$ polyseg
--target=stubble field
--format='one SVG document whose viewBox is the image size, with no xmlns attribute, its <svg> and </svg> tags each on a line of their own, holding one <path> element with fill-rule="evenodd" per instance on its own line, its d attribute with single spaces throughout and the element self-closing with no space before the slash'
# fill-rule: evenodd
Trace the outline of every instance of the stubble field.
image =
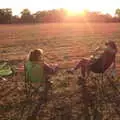
<svg viewBox="0 0 120 120">
<path fill-rule="evenodd" d="M 52 23 L 50 24 L 44 24 L 22 25 L 0 25 L 0 60 L 12 60 L 14 64 L 20 66 L 17 64 L 23 64 L 25 58 L 28 53 L 31 49 L 40 48 L 44 49 L 44 60 L 49 63 L 58 63 L 61 69 L 61 71 L 51 79 L 55 81 L 53 86 L 55 94 L 57 90 L 58 99 L 57 97 L 55 102 L 53 99 L 53 103 L 49 102 L 47 107 L 42 106 L 44 111 L 42 111 L 43 116 L 38 115 L 39 119 L 46 120 L 66 120 L 71 118 L 72 120 L 78 120 L 82 119 L 85 120 L 88 118 L 80 118 L 86 115 L 78 112 L 82 110 L 81 104 L 77 104 L 75 100 L 80 98 L 75 98 L 84 92 L 77 93 L 78 89 L 76 82 L 78 74 L 72 75 L 68 75 L 65 70 L 72 67 L 83 57 L 88 57 L 93 52 L 96 47 L 101 46 L 108 40 L 115 40 L 118 47 L 118 52 L 116 62 L 117 60 L 117 69 L 119 74 L 119 57 L 120 35 L 120 23 L 79 23 L 81 24 L 75 23 Z M 24 99 L 23 83 L 24 77 L 19 75 L 18 76 L 14 76 L 7 78 L 7 81 L 0 80 L 0 105 L 3 107 L 0 107 L 0 113 L 2 113 L 0 116 L 1 120 L 23 120 L 27 117 L 21 117 L 23 113 L 20 112 L 23 110 L 22 105 L 15 107 L 14 108 L 14 104 L 18 102 L 22 99 Z M 99 109 L 102 107 L 98 105 L 98 117 L 100 118 L 95 120 L 104 120 L 110 117 L 114 112 L 115 116 L 108 120 L 114 120 L 112 119 L 118 120 L 119 117 L 115 110 L 109 111 L 105 106 L 110 106 L 110 104 L 100 103 L 103 107 L 103 111 Z M 62 107 L 68 105 L 63 109 L 68 109 L 65 111 L 69 111 L 71 103 L 74 104 L 71 109 L 72 109 L 71 117 L 69 118 L 63 118 L 58 115 L 60 111 L 58 113 L 57 111 L 55 106 L 50 106 L 49 104 L 55 105 L 55 103 L 59 106 L 63 103 Z M 112 88 L 106 87 L 106 90 L 113 94 L 114 94 L 114 89 L 112 92 Z M 52 118 L 50 112 L 53 107 L 56 111 L 52 112 Z M 119 83 L 117 78 L 117 86 L 120 87 Z M 91 114 L 96 114 L 95 111 Z M 25 113 L 26 116 L 30 113 Z M 106 82 L 107 86 L 110 84 Z M 94 94 L 99 96 L 98 93 Z M 9 107 L 12 103 L 13 106 Z M 16 62 L 20 60 L 20 63 Z M 29 104 L 27 109 L 25 110 L 29 109 Z M 101 116 L 104 119 L 100 119 Z M 65 98 L 65 102 L 61 101 L 64 100 Z M 95 92 L 97 88 L 96 86 Z M 60 95 L 59 97 L 58 92 Z M 47 108 L 47 111 L 45 109 Z M 72 93 L 72 98 L 71 96 Z"/>
<path fill-rule="evenodd" d="M 103 23 L 85 23 L 81 24 L 71 23 L 66 24 L 64 23 L 59 24 L 55 23 L 57 24 L 46 24 L 26 25 L 1 25 L 0 28 L 0 53 L 1 59 L 6 59 L 10 60 L 15 59 L 21 59 L 25 58 L 25 57 L 31 49 L 40 48 L 44 50 L 45 57 L 43 58 L 48 62 L 56 62 L 63 66 L 70 62 L 78 60 L 83 56 L 88 57 L 91 52 L 92 51 L 98 46 L 105 43 L 105 41 L 110 40 L 115 40 L 119 48 L 120 42 L 119 44 L 120 32 L 120 24 L 112 23 L 107 23 L 109 24 Z"/>
</svg>

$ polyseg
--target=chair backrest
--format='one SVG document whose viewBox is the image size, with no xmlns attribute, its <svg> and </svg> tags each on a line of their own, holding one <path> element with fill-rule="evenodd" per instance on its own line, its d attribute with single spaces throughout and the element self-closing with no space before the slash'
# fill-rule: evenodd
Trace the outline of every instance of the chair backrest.
<svg viewBox="0 0 120 120">
<path fill-rule="evenodd" d="M 90 65 L 90 70 L 94 72 L 95 73 L 103 73 L 110 67 L 113 62 L 115 58 L 115 54 L 117 53 L 110 54 L 112 53 L 106 52 L 108 53 L 103 53 L 96 61 L 91 64 Z"/>
<path fill-rule="evenodd" d="M 44 70 L 43 66 L 40 66 L 40 64 L 34 63 L 30 61 L 26 61 L 28 62 L 25 62 L 25 71 L 26 79 L 30 81 L 31 82 L 43 82 L 44 80 Z"/>
</svg>

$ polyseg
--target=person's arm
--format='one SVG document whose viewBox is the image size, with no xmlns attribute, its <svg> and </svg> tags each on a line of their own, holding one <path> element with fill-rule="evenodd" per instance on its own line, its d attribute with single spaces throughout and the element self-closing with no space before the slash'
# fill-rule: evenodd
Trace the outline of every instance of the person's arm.
<svg viewBox="0 0 120 120">
<path fill-rule="evenodd" d="M 79 61 L 73 69 L 74 70 L 75 70 L 79 69 L 81 65 L 81 61 Z"/>
<path fill-rule="evenodd" d="M 57 70 L 57 66 L 50 66 L 49 64 L 45 63 L 44 64 L 45 73 L 50 74 L 54 74 Z"/>
</svg>

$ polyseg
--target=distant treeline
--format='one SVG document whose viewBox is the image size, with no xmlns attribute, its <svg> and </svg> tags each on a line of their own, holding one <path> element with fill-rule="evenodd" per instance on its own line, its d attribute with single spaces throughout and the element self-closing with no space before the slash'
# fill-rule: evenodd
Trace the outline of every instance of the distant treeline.
<svg viewBox="0 0 120 120">
<path fill-rule="evenodd" d="M 12 10 L 11 8 L 6 8 L 4 9 L 0 9 L 0 24 L 4 24 L 21 23 L 42 23 L 59 22 L 87 22 L 85 21 L 90 22 L 120 22 L 120 8 L 116 9 L 115 14 L 115 16 L 113 17 L 109 14 L 103 14 L 99 12 L 92 12 L 85 10 L 84 9 L 84 14 L 79 13 L 75 15 L 71 16 L 68 15 L 68 11 L 65 9 L 57 9 L 42 11 L 37 11 L 36 13 L 32 14 L 31 15 L 31 11 L 28 9 L 23 9 L 20 14 L 22 15 L 20 17 L 16 15 L 14 16 L 13 17 Z"/>
</svg>

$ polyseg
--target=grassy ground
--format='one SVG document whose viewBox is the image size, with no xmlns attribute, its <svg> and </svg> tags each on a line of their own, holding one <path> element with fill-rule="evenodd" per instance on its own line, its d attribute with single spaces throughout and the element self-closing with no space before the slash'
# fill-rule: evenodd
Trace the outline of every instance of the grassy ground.
<svg viewBox="0 0 120 120">
<path fill-rule="evenodd" d="M 30 49 L 38 48 L 42 48 L 44 50 L 45 56 L 45 60 L 49 62 L 59 62 L 61 65 L 66 64 L 73 61 L 73 62 L 80 59 L 80 58 L 84 56 L 88 56 L 92 50 L 93 50 L 99 45 L 103 44 L 105 41 L 110 40 L 115 40 L 119 47 L 119 43 L 120 33 L 119 35 L 120 29 L 120 24 L 112 23 L 107 23 L 109 24 L 104 23 L 100 23 L 96 24 L 92 23 L 92 24 L 88 23 L 84 24 L 78 24 L 74 23 L 70 24 L 65 24 L 63 23 L 59 24 L 55 23 L 57 24 L 47 24 L 27 25 L 1 25 L 0 30 L 0 51 L 1 59 L 23 59 L 28 53 Z"/>
<path fill-rule="evenodd" d="M 42 48 L 44 51 L 44 59 L 49 63 L 59 63 L 60 67 L 64 68 L 50 79 L 54 81 L 53 84 L 53 93 L 50 98 L 47 104 L 42 106 L 42 110 L 39 110 L 38 116 L 40 120 L 86 120 L 90 119 L 93 120 L 119 120 L 119 110 L 120 106 L 119 102 L 119 92 L 117 93 L 118 90 L 111 85 L 109 81 L 109 78 L 105 77 L 103 87 L 102 83 L 98 83 L 92 82 L 96 80 L 101 82 L 101 76 L 96 77 L 92 77 L 85 83 L 81 82 L 85 80 L 80 80 L 80 86 L 76 84 L 78 80 L 79 71 L 72 75 L 66 74 L 66 69 L 73 66 L 82 57 L 88 57 L 97 46 L 101 46 L 108 40 L 115 40 L 117 44 L 119 50 L 120 42 L 119 43 L 120 35 L 120 24 L 116 23 L 92 23 L 80 24 L 74 23 L 70 24 L 59 23 L 61 24 L 55 23 L 57 24 L 47 24 L 25 25 L 0 25 L 0 56 L 1 60 L 16 60 L 11 63 L 17 65 L 23 63 L 23 60 L 30 50 L 36 48 Z M 19 74 L 16 76 L 11 76 L 5 81 L 0 80 L 0 106 L 1 104 L 0 113 L 0 120 L 24 120 L 27 118 L 24 116 L 28 116 L 34 108 L 34 103 L 31 108 L 31 104 L 25 104 L 25 113 L 23 109 L 24 103 L 20 103 L 20 101 L 25 99 L 24 86 L 24 78 L 23 74 Z M 119 89 L 120 85 L 119 78 L 117 75 L 113 80 L 116 87 Z M 119 51 L 117 56 L 117 69 L 119 73 Z M 19 62 L 15 61 L 22 60 Z M 28 112 L 30 108 L 31 111 Z M 98 117 L 95 119 L 96 115 Z"/>
</svg>

